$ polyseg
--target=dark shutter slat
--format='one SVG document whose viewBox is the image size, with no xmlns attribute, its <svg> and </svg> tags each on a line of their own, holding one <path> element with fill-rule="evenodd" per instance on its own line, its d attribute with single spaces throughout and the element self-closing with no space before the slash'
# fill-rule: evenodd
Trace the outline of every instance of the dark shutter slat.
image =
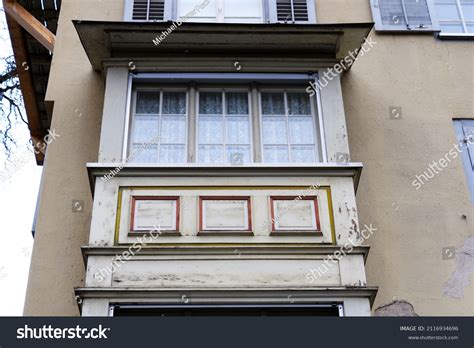
<svg viewBox="0 0 474 348">
<path fill-rule="evenodd" d="M 278 21 L 308 21 L 308 11 L 307 0 L 277 0 L 277 17 Z"/>
<path fill-rule="evenodd" d="M 150 0 L 150 4 L 148 0 L 134 0 L 133 6 L 133 10 L 132 19 L 135 20 L 163 20 L 164 18 L 165 0 Z"/>
</svg>

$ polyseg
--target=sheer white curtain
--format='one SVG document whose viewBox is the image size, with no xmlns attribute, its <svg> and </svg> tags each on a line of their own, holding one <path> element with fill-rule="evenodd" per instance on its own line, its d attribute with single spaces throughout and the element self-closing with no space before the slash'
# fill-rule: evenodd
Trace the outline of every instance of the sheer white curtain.
<svg viewBox="0 0 474 348">
<path fill-rule="evenodd" d="M 198 137 L 198 162 L 203 163 L 247 163 L 251 161 L 251 142 L 250 125 L 249 96 L 249 92 L 234 92 L 214 91 L 210 92 L 202 91 L 199 94 Z"/>
<path fill-rule="evenodd" d="M 265 163 L 312 163 L 316 162 L 315 129 L 314 115 L 311 109 L 311 101 L 309 95 L 303 92 L 296 92 L 272 91 L 272 92 L 261 92 L 262 128 L 263 158 Z"/>
<path fill-rule="evenodd" d="M 186 92 L 182 91 L 137 91 L 135 113 L 132 120 L 131 142 L 129 158 L 129 161 L 135 163 L 186 163 L 186 116 L 187 112 L 186 97 Z"/>
</svg>

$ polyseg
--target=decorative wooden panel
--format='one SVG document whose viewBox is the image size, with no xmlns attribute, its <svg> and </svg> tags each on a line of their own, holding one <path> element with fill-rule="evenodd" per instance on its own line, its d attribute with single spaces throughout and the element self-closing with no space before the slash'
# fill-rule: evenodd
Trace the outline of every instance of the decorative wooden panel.
<svg viewBox="0 0 474 348">
<path fill-rule="evenodd" d="M 250 197 L 199 197 L 199 207 L 200 211 L 199 218 L 200 231 L 246 231 L 248 232 L 252 230 L 251 215 L 251 202 Z"/>
<path fill-rule="evenodd" d="M 317 197 L 281 196 L 279 197 L 270 197 L 271 209 L 272 229 L 274 232 L 281 231 L 309 232 L 321 232 Z"/>
<path fill-rule="evenodd" d="M 130 233 L 141 233 L 156 230 L 167 232 L 179 232 L 179 197 L 147 196 L 132 196 L 131 213 L 131 220 Z"/>
</svg>

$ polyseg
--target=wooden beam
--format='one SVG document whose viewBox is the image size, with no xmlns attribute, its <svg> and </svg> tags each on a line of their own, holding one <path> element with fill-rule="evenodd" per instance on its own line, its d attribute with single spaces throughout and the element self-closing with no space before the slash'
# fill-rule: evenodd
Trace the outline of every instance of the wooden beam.
<svg viewBox="0 0 474 348">
<path fill-rule="evenodd" d="M 55 35 L 22 6 L 15 0 L 3 0 L 4 9 L 6 13 L 39 42 L 47 49 L 53 53 L 55 41 Z"/>
<path fill-rule="evenodd" d="M 41 120 L 32 79 L 31 74 L 26 46 L 22 29 L 18 23 L 11 19 L 8 14 L 6 17 L 12 44 L 19 79 L 26 112 L 27 113 L 28 127 L 30 131 L 32 143 L 35 151 L 36 160 L 38 164 L 42 164 L 44 160 L 44 150 L 46 145 L 44 142 L 44 138 L 47 133 L 42 127 Z"/>
</svg>

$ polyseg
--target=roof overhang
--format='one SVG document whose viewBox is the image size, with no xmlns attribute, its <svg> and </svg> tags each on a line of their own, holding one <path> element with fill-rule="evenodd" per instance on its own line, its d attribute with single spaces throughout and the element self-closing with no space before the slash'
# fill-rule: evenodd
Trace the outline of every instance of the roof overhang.
<svg viewBox="0 0 474 348">
<path fill-rule="evenodd" d="M 153 42 L 172 26 L 174 22 L 115 22 L 93 21 L 73 21 L 91 64 L 95 70 L 103 70 L 103 63 L 107 60 L 168 57 L 198 57 L 226 55 L 257 57 L 300 58 L 308 57 L 329 60 L 341 60 L 351 52 L 357 53 L 373 26 L 373 23 L 317 24 L 271 24 L 185 23 L 177 27 L 157 45 Z"/>
<path fill-rule="evenodd" d="M 57 25 L 60 9 L 61 1 L 47 0 L 39 1 L 17 0 L 2 0 L 5 12 L 19 79 L 32 143 L 37 164 L 42 166 L 44 159 L 44 155 L 47 145 L 44 140 L 51 123 L 52 103 L 45 101 L 45 96 L 48 82 Z"/>
</svg>

